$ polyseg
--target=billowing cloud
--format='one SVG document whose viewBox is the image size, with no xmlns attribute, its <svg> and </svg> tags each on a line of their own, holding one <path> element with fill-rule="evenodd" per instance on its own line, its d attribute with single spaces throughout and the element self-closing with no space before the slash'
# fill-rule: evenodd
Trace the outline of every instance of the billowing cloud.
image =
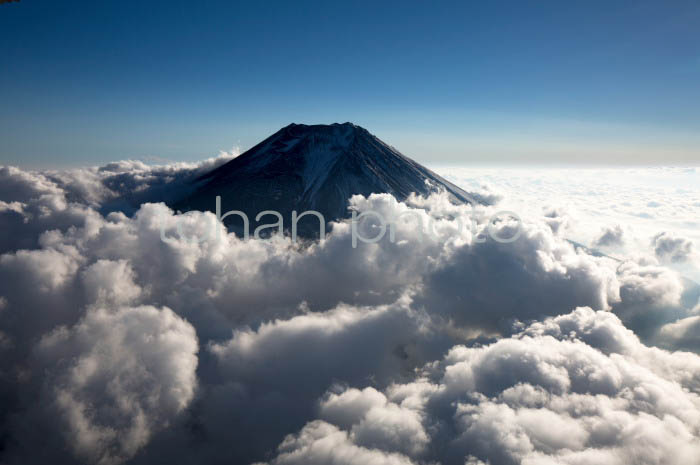
<svg viewBox="0 0 700 465">
<path fill-rule="evenodd" d="M 571 224 L 572 219 L 564 209 L 560 207 L 544 207 L 543 218 L 555 234 L 563 233 Z"/>
<path fill-rule="evenodd" d="M 556 212 L 556 216 L 550 219 L 553 223 L 566 218 L 566 236 L 580 244 L 601 247 L 595 243 L 609 230 L 616 236 L 616 226 L 623 226 L 624 250 L 627 255 L 654 253 L 654 247 L 650 245 L 650 239 L 661 231 L 677 238 L 683 238 L 697 245 L 700 240 L 700 194 L 697 170 L 678 167 L 600 169 L 562 168 L 488 168 L 470 167 L 445 167 L 436 171 L 461 186 L 472 186 L 487 182 L 504 194 L 500 208 L 516 211 L 524 217 L 533 217 L 541 214 L 542 206 L 548 206 L 546 213 Z M 700 282 L 700 269 L 697 264 L 685 263 L 684 273 L 691 279 Z M 684 264 L 668 262 L 669 266 L 677 267 Z"/>
<path fill-rule="evenodd" d="M 598 237 L 594 240 L 593 245 L 600 247 L 620 247 L 624 246 L 625 242 L 625 236 L 623 228 L 619 225 L 615 225 L 614 227 L 607 227 L 603 229 Z"/>
<path fill-rule="evenodd" d="M 695 249 L 693 242 L 685 238 L 666 232 L 662 232 L 653 237 L 652 242 L 656 256 L 661 260 L 676 263 L 681 263 L 690 261 L 694 262 L 700 259 Z"/>
<path fill-rule="evenodd" d="M 12 462 L 26 460 L 21 446 L 32 442 L 32 457 L 52 456 L 59 461 L 68 460 L 58 438 L 63 437 L 66 444 L 76 457 L 87 463 L 112 464 L 120 463 L 131 457 L 146 444 L 153 433 L 165 427 L 186 408 L 194 396 L 197 383 L 196 375 L 198 343 L 194 328 L 168 309 L 141 307 L 123 307 L 112 310 L 101 308 L 90 309 L 78 323 L 70 327 L 61 326 L 43 336 L 36 346 L 31 359 L 38 372 L 27 372 L 18 381 L 23 390 L 19 395 L 19 402 L 26 403 L 26 410 L 13 414 L 8 421 L 20 444 L 11 443 L 7 449 Z M 48 442 L 41 437 L 44 431 L 54 431 Z"/>
<path fill-rule="evenodd" d="M 307 424 L 298 436 L 289 436 L 279 447 L 280 454 L 273 460 L 272 465 L 325 465 L 329 464 L 346 465 L 410 465 L 414 463 L 405 456 L 395 453 L 389 453 L 376 449 L 370 449 L 357 445 L 349 437 L 348 433 L 330 424 L 320 421 Z"/>
<path fill-rule="evenodd" d="M 245 240 L 228 233 L 210 212 L 177 213 L 161 202 L 181 194 L 193 178 L 226 160 L 227 155 L 196 165 L 179 164 L 154 167 L 131 161 L 66 172 L 28 172 L 13 168 L 0 168 L 0 225 L 9 233 L 0 240 L 0 405 L 0 460 L 4 463 L 148 463 L 165 460 L 178 463 L 248 463 L 267 460 L 273 463 L 484 463 L 621 461 L 635 453 L 666 460 L 666 446 L 694 453 L 695 445 L 686 434 L 697 434 L 695 392 L 697 356 L 647 348 L 637 337 L 670 349 L 696 350 L 693 294 L 682 276 L 653 258 L 622 261 L 595 255 L 565 239 L 572 229 L 570 210 L 558 208 L 523 217 L 521 236 L 510 244 L 493 240 L 488 229 L 509 236 L 513 223 L 489 221 L 500 206 L 457 206 L 440 194 L 400 202 L 385 193 L 349 198 L 349 207 L 359 213 L 375 211 L 394 224 L 379 242 L 353 244 L 350 222 L 333 223 L 332 232 L 319 243 L 294 243 L 287 237 Z M 369 222 L 358 226 L 364 237 L 373 237 L 379 229 Z M 635 439 L 659 431 L 659 439 L 643 444 Z M 537 425 L 552 424 L 557 435 Z M 579 305 L 593 308 L 569 313 Z"/>
<path fill-rule="evenodd" d="M 700 313 L 696 310 L 693 315 L 678 320 L 664 325 L 658 330 L 658 341 L 659 345 L 676 349 L 680 349 L 689 350 L 695 352 L 700 352 Z"/>
<path fill-rule="evenodd" d="M 564 463 L 568 464 L 597 463 L 625 464 L 637 457 L 647 463 L 681 464 L 694 461 L 700 451 L 700 358 L 682 353 L 675 354 L 647 347 L 612 314 L 580 307 L 571 313 L 526 326 L 514 336 L 480 347 L 455 346 L 442 360 L 427 365 L 419 377 L 411 383 L 390 385 L 382 393 L 370 388 L 349 388 L 341 393 L 331 393 L 321 401 L 320 418 L 307 424 L 298 434 L 287 437 L 279 447 L 279 455 L 270 463 L 284 463 L 289 457 L 314 459 L 314 444 L 343 440 L 344 447 L 368 449 L 383 457 L 401 454 L 417 463 L 461 464 L 465 463 L 514 464 Z M 342 456 L 336 456 L 333 463 L 355 463 Z"/>
<path fill-rule="evenodd" d="M 197 163 L 176 163 L 158 166 L 151 166 L 138 161 L 123 161 L 111 163 L 104 166 L 63 171 L 28 172 L 15 167 L 0 167 L 0 222 L 5 233 L 0 241 L 0 253 L 23 248 L 37 248 L 40 234 L 51 229 L 66 230 L 71 227 L 87 227 L 90 221 L 97 221 L 99 216 L 95 210 L 105 214 L 114 211 L 122 211 L 132 215 L 144 202 L 170 202 L 187 193 L 188 187 L 195 178 L 224 163 L 234 156 L 230 153 L 223 153 L 216 157 Z"/>
</svg>

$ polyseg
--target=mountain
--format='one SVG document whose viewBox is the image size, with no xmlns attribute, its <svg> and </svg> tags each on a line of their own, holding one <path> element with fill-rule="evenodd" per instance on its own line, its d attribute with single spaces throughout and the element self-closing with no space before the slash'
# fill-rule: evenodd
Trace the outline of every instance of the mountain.
<svg viewBox="0 0 700 465">
<path fill-rule="evenodd" d="M 215 210 L 215 198 L 220 195 L 222 212 L 237 210 L 244 212 L 251 221 L 250 230 L 254 230 L 256 214 L 266 210 L 273 210 L 282 213 L 285 227 L 291 226 L 291 212 L 314 210 L 323 214 L 326 221 L 349 217 L 348 200 L 353 194 L 389 193 L 403 201 L 411 192 L 426 195 L 438 189 L 445 189 L 456 202 L 471 202 L 474 197 L 380 140 L 365 129 L 350 123 L 328 125 L 290 124 L 231 161 L 197 179 L 192 193 L 174 205 L 177 210 Z M 300 234 L 318 230 L 318 219 L 305 218 L 300 221 Z M 236 216 L 226 226 L 238 232 L 242 224 Z M 274 216 L 262 217 L 259 224 L 275 223 Z"/>
</svg>

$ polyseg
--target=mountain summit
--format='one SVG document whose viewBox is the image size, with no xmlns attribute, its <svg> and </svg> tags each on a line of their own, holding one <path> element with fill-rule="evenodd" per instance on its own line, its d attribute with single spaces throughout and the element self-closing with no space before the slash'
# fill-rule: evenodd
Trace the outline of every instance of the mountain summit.
<svg viewBox="0 0 700 465">
<path fill-rule="evenodd" d="M 460 188 L 402 154 L 361 127 L 350 123 L 328 125 L 290 124 L 234 159 L 199 178 L 193 192 L 174 206 L 181 210 L 215 210 L 215 196 L 221 196 L 222 211 L 237 210 L 244 212 L 253 222 L 258 213 L 271 209 L 282 214 L 287 225 L 293 209 L 299 212 L 314 210 L 324 215 L 326 221 L 349 217 L 348 199 L 355 194 L 389 193 L 402 201 L 413 192 L 424 196 L 438 189 L 445 189 L 457 202 L 470 202 L 472 197 Z"/>
</svg>

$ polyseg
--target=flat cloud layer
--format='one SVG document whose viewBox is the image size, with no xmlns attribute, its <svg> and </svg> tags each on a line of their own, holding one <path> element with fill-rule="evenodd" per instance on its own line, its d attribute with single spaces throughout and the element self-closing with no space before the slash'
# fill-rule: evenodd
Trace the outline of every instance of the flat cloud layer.
<svg viewBox="0 0 700 465">
<path fill-rule="evenodd" d="M 442 194 L 400 202 L 385 193 L 349 199 L 349 206 L 359 212 L 375 211 L 396 222 L 395 238 L 353 247 L 350 223 L 336 223 L 322 242 L 297 244 L 283 237 L 244 240 L 228 233 L 212 213 L 175 213 L 163 203 L 189 188 L 189 181 L 227 159 L 222 157 L 194 165 L 147 166 L 138 162 L 118 162 L 103 167 L 63 172 L 32 172 L 0 167 L 0 227 L 11 233 L 2 237 L 0 260 L 0 462 L 5 463 L 211 463 L 491 463 L 681 463 L 697 456 L 699 356 L 675 349 L 697 351 L 698 290 L 667 264 L 692 247 L 669 233 L 655 241 L 664 253 L 636 253 L 622 261 L 594 253 L 565 239 L 574 219 L 562 208 L 523 216 L 521 236 L 513 243 L 496 242 L 487 235 L 489 219 L 500 206 L 455 206 Z M 417 227 L 416 221 L 435 227 L 432 235 Z M 507 235 L 511 226 L 501 222 L 493 227 Z M 365 238 L 377 231 L 364 223 Z"/>
</svg>

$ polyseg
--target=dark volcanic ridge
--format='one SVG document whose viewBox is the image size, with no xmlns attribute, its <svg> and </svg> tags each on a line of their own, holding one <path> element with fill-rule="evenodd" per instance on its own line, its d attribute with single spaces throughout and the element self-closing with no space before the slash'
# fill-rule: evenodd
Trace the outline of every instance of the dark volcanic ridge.
<svg viewBox="0 0 700 465">
<path fill-rule="evenodd" d="M 215 211 L 215 198 L 221 196 L 221 212 L 236 210 L 244 212 L 250 220 L 252 233 L 257 213 L 268 210 L 276 211 L 283 215 L 285 228 L 291 225 L 291 212 L 318 211 L 329 221 L 350 217 L 347 199 L 356 194 L 389 193 L 402 202 L 412 193 L 423 195 L 442 189 L 449 193 L 453 201 L 462 203 L 481 202 L 476 196 L 469 194 L 425 167 L 405 156 L 363 128 L 351 123 L 328 125 L 290 124 L 231 161 L 197 179 L 191 194 L 172 205 L 178 211 Z M 307 235 L 315 221 L 312 230 L 318 231 L 318 219 L 305 217 L 300 223 L 300 235 Z M 227 217 L 226 226 L 237 232 L 243 224 L 236 215 L 231 222 Z M 274 223 L 274 216 L 261 218 L 261 223 Z"/>
</svg>

